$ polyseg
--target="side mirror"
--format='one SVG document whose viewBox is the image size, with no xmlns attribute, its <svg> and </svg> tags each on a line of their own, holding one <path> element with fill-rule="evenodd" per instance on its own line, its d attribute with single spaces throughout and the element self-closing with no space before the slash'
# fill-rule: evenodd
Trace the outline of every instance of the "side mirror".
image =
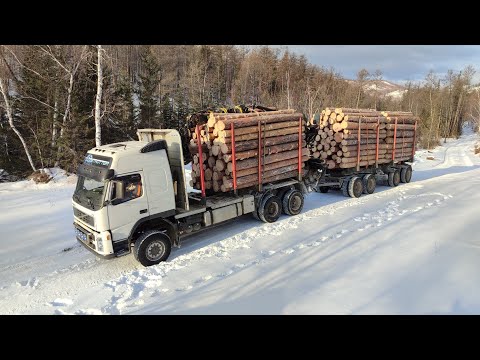
<svg viewBox="0 0 480 360">
<path fill-rule="evenodd" d="M 124 184 L 122 181 L 113 181 L 112 183 L 113 189 L 115 196 L 110 202 L 113 205 L 117 205 L 121 203 L 123 201 L 125 193 Z"/>
</svg>

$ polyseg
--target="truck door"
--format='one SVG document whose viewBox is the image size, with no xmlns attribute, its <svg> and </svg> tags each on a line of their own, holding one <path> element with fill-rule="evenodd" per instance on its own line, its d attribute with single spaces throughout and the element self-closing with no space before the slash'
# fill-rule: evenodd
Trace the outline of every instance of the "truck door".
<svg viewBox="0 0 480 360">
<path fill-rule="evenodd" d="M 112 234 L 112 239 L 114 242 L 127 239 L 134 225 L 142 218 L 149 216 L 149 210 L 147 196 L 147 192 L 144 190 L 145 182 L 141 173 L 134 173 L 113 179 L 110 194 L 111 201 L 108 206 L 108 215 L 110 227 Z M 123 197 L 118 197 L 117 190 L 119 183 L 123 183 Z"/>
</svg>

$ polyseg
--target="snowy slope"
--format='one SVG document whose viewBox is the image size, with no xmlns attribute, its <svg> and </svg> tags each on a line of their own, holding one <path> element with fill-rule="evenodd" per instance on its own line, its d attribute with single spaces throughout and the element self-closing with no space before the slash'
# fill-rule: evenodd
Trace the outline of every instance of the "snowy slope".
<svg viewBox="0 0 480 360">
<path fill-rule="evenodd" d="M 480 199 L 480 156 L 472 153 L 479 136 L 469 133 L 430 152 L 418 152 L 412 182 L 395 188 L 379 187 L 374 194 L 356 199 L 345 198 L 337 192 L 308 195 L 303 213 L 295 217 L 282 216 L 276 224 L 262 224 L 248 216 L 198 235 L 173 251 L 168 262 L 145 269 L 130 256 L 107 261 L 95 257 L 76 243 L 73 236 L 70 197 L 74 187 L 66 181 L 41 186 L 25 182 L 0 185 L 0 313 L 117 314 L 191 313 L 196 314 L 362 314 L 366 313 L 409 314 L 480 313 L 480 287 L 477 280 L 480 269 L 480 223 L 478 219 Z"/>
</svg>

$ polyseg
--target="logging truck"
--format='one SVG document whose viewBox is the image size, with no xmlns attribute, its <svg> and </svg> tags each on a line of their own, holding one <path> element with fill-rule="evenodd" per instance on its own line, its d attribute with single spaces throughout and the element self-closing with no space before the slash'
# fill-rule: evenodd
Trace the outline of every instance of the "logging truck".
<svg viewBox="0 0 480 360">
<path fill-rule="evenodd" d="M 73 198 L 74 226 L 77 240 L 93 253 L 104 258 L 111 258 L 134 253 L 135 258 L 144 266 L 156 264 L 167 259 L 173 246 L 179 246 L 182 239 L 188 235 L 231 219 L 250 213 L 262 221 L 273 222 L 278 219 L 282 211 L 291 216 L 301 212 L 304 202 L 304 195 L 308 190 L 299 178 L 290 178 L 279 181 L 260 182 L 260 186 L 255 189 L 240 189 L 234 192 L 207 196 L 205 187 L 201 192 L 188 192 L 185 172 L 181 138 L 176 130 L 142 129 L 137 132 L 140 141 L 130 141 L 99 146 L 88 151 L 84 161 L 77 170 L 78 179 Z M 300 168 L 305 164 L 300 160 Z"/>
<path fill-rule="evenodd" d="M 313 191 L 325 192 L 333 188 L 341 189 L 345 195 L 357 197 L 364 193 L 371 194 L 375 188 L 376 180 L 386 176 L 389 185 L 396 186 L 400 181 L 410 182 L 411 168 L 408 162 L 413 159 L 414 150 L 408 157 L 397 158 L 394 145 L 391 158 L 377 157 L 373 163 L 365 162 L 358 156 L 354 167 L 333 169 L 322 159 L 310 157 L 307 152 L 305 125 L 302 117 L 289 110 L 256 118 L 255 115 L 241 115 L 238 122 L 218 121 L 209 128 L 206 123 L 203 136 L 199 124 L 195 127 L 191 151 L 196 159 L 192 164 L 192 191 L 187 183 L 181 135 L 174 129 L 141 129 L 137 131 L 138 141 L 128 141 L 99 146 L 88 151 L 77 172 L 78 178 L 72 201 L 76 239 L 94 254 L 107 259 L 132 254 L 143 266 L 151 266 L 167 259 L 173 246 L 178 246 L 185 237 L 249 213 L 262 222 L 275 222 L 282 213 L 292 216 L 302 212 L 305 194 Z M 216 129 L 215 140 L 207 147 L 201 137 L 207 136 L 206 144 Z M 360 140 L 357 145 L 359 154 L 364 150 Z M 228 138 L 221 136 L 227 125 Z M 215 188 L 214 178 L 222 180 Z M 213 170 L 208 176 L 209 163 Z M 236 125 L 241 128 L 235 136 Z M 211 158 L 216 151 L 216 160 Z M 212 185 L 207 189 L 208 180 Z M 203 153 L 206 148 L 209 155 Z"/>
</svg>

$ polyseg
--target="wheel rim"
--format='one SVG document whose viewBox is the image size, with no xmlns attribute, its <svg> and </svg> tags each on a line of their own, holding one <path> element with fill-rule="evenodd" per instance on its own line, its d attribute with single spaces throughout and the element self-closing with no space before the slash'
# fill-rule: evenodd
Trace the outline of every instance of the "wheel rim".
<svg viewBox="0 0 480 360">
<path fill-rule="evenodd" d="M 164 255 L 165 251 L 165 247 L 162 243 L 158 241 L 154 241 L 149 244 L 146 249 L 146 256 L 148 260 L 153 261 L 157 261 Z"/>
<path fill-rule="evenodd" d="M 268 205 L 267 210 L 267 214 L 270 216 L 274 216 L 278 213 L 279 207 L 277 203 L 273 201 Z"/>
<path fill-rule="evenodd" d="M 291 211 L 296 212 L 300 209 L 302 203 L 301 199 L 299 195 L 295 195 L 291 197 L 291 201 L 290 206 Z"/>
</svg>

